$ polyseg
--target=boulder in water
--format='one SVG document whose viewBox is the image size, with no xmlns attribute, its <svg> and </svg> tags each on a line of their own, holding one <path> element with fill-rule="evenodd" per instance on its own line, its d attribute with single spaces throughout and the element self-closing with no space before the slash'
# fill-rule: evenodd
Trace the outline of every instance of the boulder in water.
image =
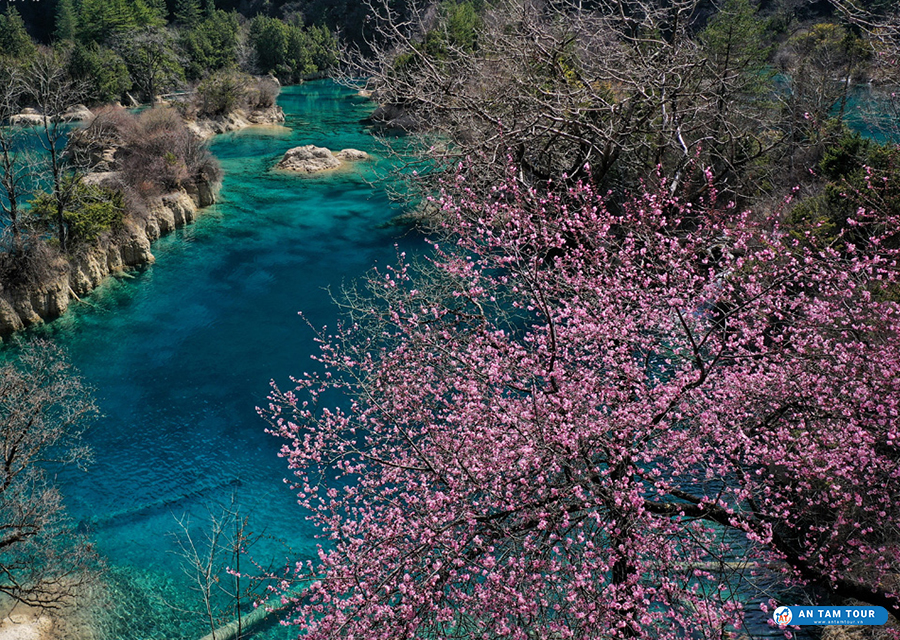
<svg viewBox="0 0 900 640">
<path fill-rule="evenodd" d="M 288 150 L 280 162 L 276 165 L 277 169 L 306 173 L 314 173 L 338 168 L 346 161 L 360 161 L 369 159 L 368 153 L 354 149 L 344 149 L 336 153 L 326 148 L 312 145 L 306 145 Z"/>
<path fill-rule="evenodd" d="M 341 160 L 337 158 L 329 149 L 312 145 L 307 145 L 289 149 L 275 168 L 303 173 L 313 173 L 338 168 L 341 164 Z"/>
<path fill-rule="evenodd" d="M 335 154 L 335 157 L 340 160 L 353 161 L 364 161 L 369 159 L 369 155 L 365 152 L 351 148 L 349 149 L 344 149 Z"/>
</svg>

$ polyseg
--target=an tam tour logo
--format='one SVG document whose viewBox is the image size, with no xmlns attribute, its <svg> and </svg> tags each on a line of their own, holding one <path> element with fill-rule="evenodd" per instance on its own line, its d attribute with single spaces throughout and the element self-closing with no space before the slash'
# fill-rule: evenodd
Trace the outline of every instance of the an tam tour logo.
<svg viewBox="0 0 900 640">
<path fill-rule="evenodd" d="M 781 606 L 776 609 L 773 614 L 773 618 L 776 625 L 782 626 L 790 623 L 792 618 L 792 613 L 789 607 L 785 606 Z"/>
<path fill-rule="evenodd" d="M 886 623 L 888 618 L 888 612 L 884 607 L 876 606 L 780 606 L 774 610 L 773 619 L 775 625 L 782 628 L 790 624 L 795 626 L 814 625 L 882 625 Z"/>
</svg>

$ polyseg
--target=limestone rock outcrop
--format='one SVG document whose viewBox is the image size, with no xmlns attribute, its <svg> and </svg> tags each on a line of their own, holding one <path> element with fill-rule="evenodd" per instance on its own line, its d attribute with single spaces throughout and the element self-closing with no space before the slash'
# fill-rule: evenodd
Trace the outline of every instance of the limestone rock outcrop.
<svg viewBox="0 0 900 640">
<path fill-rule="evenodd" d="M 55 275 L 36 285 L 24 286 L 0 286 L 0 336 L 58 317 L 66 311 L 72 298 L 79 298 L 94 289 L 109 275 L 128 268 L 152 263 L 155 259 L 151 251 L 151 242 L 164 234 L 193 221 L 202 203 L 211 204 L 216 194 L 211 184 L 195 185 L 194 193 L 184 190 L 164 195 L 151 203 L 145 215 L 128 217 L 120 228 L 77 253 L 64 264 L 60 264 Z M 100 185 L 116 176 L 93 174 L 88 179 Z"/>
<path fill-rule="evenodd" d="M 312 145 L 306 145 L 289 149 L 276 166 L 277 169 L 305 173 L 313 173 L 337 168 L 342 164 L 329 149 Z"/>
<path fill-rule="evenodd" d="M 335 154 L 336 158 L 343 161 L 364 161 L 369 159 L 368 153 L 356 149 L 348 148 L 340 151 Z"/>
<path fill-rule="evenodd" d="M 213 118 L 204 118 L 188 122 L 187 127 L 196 137 L 202 140 L 208 139 L 218 134 L 239 130 L 256 125 L 275 125 L 283 123 L 285 118 L 282 108 L 276 105 L 271 107 L 258 109 L 250 111 L 239 110 Z"/>
<path fill-rule="evenodd" d="M 11 125 L 24 127 L 31 126 L 40 126 L 44 124 L 44 117 L 38 110 L 31 108 L 25 108 L 19 113 L 11 116 L 9 120 Z M 82 104 L 76 104 L 63 113 L 51 119 L 66 122 L 74 122 L 87 120 L 93 117 L 93 113 L 88 108 Z"/>
<path fill-rule="evenodd" d="M 59 116 L 59 120 L 66 122 L 72 122 L 85 121 L 93 118 L 94 114 L 84 104 L 76 104 L 70 108 L 64 113 Z"/>
<path fill-rule="evenodd" d="M 276 169 L 301 173 L 314 173 L 340 168 L 345 161 L 361 161 L 369 159 L 368 153 L 354 149 L 345 149 L 335 153 L 324 147 L 318 147 L 311 144 L 293 148 L 287 151 L 281 161 L 276 165 Z"/>
<path fill-rule="evenodd" d="M 95 171 L 82 177 L 82 183 L 93 186 L 115 189 L 121 185 L 121 172 L 117 171 L 107 171 Z"/>
<path fill-rule="evenodd" d="M 195 204 L 199 208 L 210 206 L 216 202 L 216 191 L 213 185 L 207 182 L 193 182 L 185 186 L 185 192 Z"/>
<path fill-rule="evenodd" d="M 25 108 L 18 114 L 12 115 L 10 118 L 10 124 L 13 126 L 20 126 L 24 127 L 31 126 L 39 126 L 43 124 L 43 116 L 36 110 L 32 108 Z"/>
</svg>

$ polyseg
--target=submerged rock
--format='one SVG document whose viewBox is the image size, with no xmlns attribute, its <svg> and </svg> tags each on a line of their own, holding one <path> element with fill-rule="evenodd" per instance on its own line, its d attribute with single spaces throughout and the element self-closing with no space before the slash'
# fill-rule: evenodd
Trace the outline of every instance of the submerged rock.
<svg viewBox="0 0 900 640">
<path fill-rule="evenodd" d="M 26 613 L 11 612 L 0 621 L 0 640 L 47 640 L 53 637 L 53 622 L 49 617 L 32 612 L 31 608 L 26 608 Z"/>
</svg>

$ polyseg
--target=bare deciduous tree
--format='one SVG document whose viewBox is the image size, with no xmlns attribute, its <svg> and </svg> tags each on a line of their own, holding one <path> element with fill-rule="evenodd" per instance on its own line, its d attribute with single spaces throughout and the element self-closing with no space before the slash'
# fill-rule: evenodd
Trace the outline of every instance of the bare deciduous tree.
<svg viewBox="0 0 900 640">
<path fill-rule="evenodd" d="M 24 88 L 21 70 L 9 60 L 2 60 L 0 64 L 0 125 L 0 187 L 2 191 L 0 198 L 0 208 L 7 223 L 6 230 L 12 237 L 12 250 L 15 255 L 21 255 L 23 248 L 22 243 L 21 199 L 26 192 L 25 179 L 27 170 L 19 155 L 18 134 L 20 130 L 5 126 L 17 111 Z"/>
<path fill-rule="evenodd" d="M 233 498 L 232 503 L 218 512 L 210 509 L 204 523 L 196 527 L 186 514 L 176 518 L 177 530 L 174 536 L 178 554 L 182 560 L 182 569 L 197 597 L 199 608 L 181 608 L 182 613 L 203 617 L 211 630 L 207 637 L 215 640 L 220 629 L 228 629 L 224 633 L 227 637 L 239 640 L 245 632 L 243 606 L 259 598 L 257 593 L 261 584 L 271 579 L 271 570 L 253 565 L 264 577 L 254 578 L 242 573 L 241 558 L 263 536 L 250 532 L 248 518 L 242 515 Z"/>
<path fill-rule="evenodd" d="M 866 35 L 871 46 L 872 77 L 868 87 L 868 95 L 861 109 L 861 117 L 871 129 L 896 144 L 900 144 L 900 7 L 894 7 L 893 12 L 886 15 L 876 16 L 849 0 L 832 0 L 845 19 Z"/>
<path fill-rule="evenodd" d="M 698 37 L 698 0 L 682 0 L 660 3 L 637 0 L 599 0 L 588 7 L 571 2 L 549 3 L 532 0 L 507 0 L 491 5 L 481 19 L 474 43 L 461 32 L 458 21 L 436 9 L 413 11 L 411 20 L 401 20 L 384 6 L 373 7 L 389 45 L 372 45 L 376 55 L 373 62 L 347 55 L 349 75 L 374 77 L 375 97 L 394 106 L 450 141 L 446 158 L 469 157 L 505 171 L 507 153 L 511 153 L 526 182 L 584 177 L 587 164 L 593 179 L 609 186 L 632 186 L 661 164 L 670 175 L 680 176 L 702 152 L 709 156 L 719 175 L 736 183 L 746 168 L 771 153 L 787 140 L 785 133 L 770 121 L 772 111 L 763 99 L 760 84 L 768 53 L 751 3 L 734 0 L 724 3 L 725 23 L 714 33 L 712 24 Z M 733 184 L 734 191 L 749 190 L 748 184 Z"/>
<path fill-rule="evenodd" d="M 68 248 L 68 228 L 64 213 L 75 196 L 78 179 L 85 171 L 86 163 L 76 154 L 66 152 L 72 150 L 67 144 L 68 131 L 63 116 L 83 98 L 86 86 L 68 77 L 63 60 L 57 52 L 50 50 L 42 50 L 33 58 L 24 77 L 26 92 L 37 104 L 42 116 L 42 124 L 35 129 L 41 145 L 47 155 L 49 167 L 49 176 L 56 213 L 56 230 L 60 248 L 65 253 Z"/>
<path fill-rule="evenodd" d="M 97 409 L 89 391 L 59 348 L 47 342 L 37 341 L 23 346 L 14 361 L 8 361 L 0 367 L 0 592 L 26 604 L 49 608 L 61 606 L 90 575 L 87 569 L 93 557 L 91 546 L 76 535 L 66 518 L 60 493 L 50 480 L 50 470 L 61 465 L 84 465 L 90 461 L 92 454 L 81 438 L 87 422 L 96 415 Z"/>
<path fill-rule="evenodd" d="M 570 0 L 502 0 L 470 20 L 446 4 L 418 8 L 403 20 L 384 3 L 372 6 L 386 44 L 371 43 L 376 56 L 369 61 L 348 51 L 344 60 L 348 78 L 370 77 L 374 96 L 384 106 L 374 115 L 389 124 L 411 125 L 438 135 L 427 161 L 445 167 L 467 156 L 471 182 L 490 183 L 507 170 L 510 155 L 525 184 L 590 178 L 604 188 L 632 191 L 661 168 L 675 190 L 684 183 L 693 166 L 711 166 L 729 197 L 747 199 L 780 194 L 805 179 L 827 143 L 836 134 L 853 79 L 864 74 L 868 65 L 867 38 L 836 22 L 796 32 L 778 56 L 782 78 L 774 78 L 773 34 L 751 0 L 719 0 L 709 17 L 710 4 L 694 0 L 596 0 L 588 4 Z"/>
</svg>

